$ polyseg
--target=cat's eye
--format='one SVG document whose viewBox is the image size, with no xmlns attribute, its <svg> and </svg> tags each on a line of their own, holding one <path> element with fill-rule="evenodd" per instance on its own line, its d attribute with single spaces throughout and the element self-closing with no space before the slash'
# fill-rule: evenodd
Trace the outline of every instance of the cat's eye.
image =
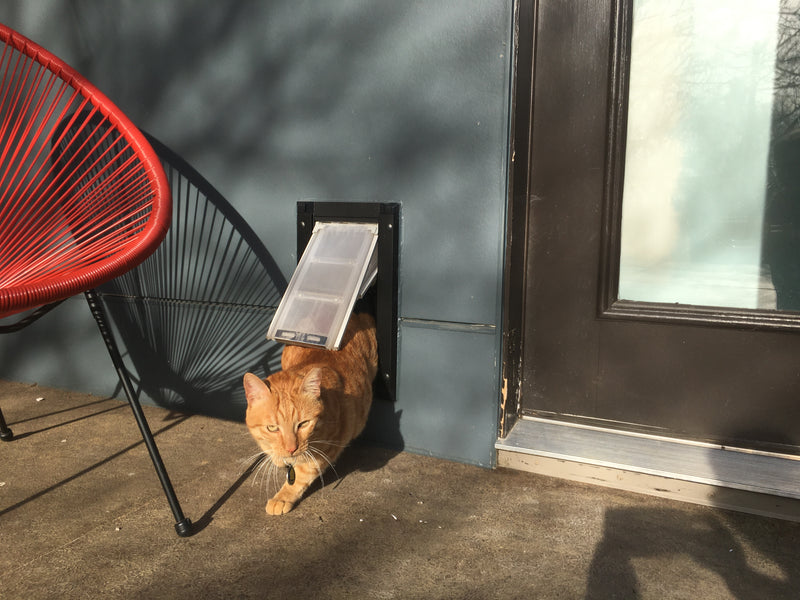
<svg viewBox="0 0 800 600">
<path fill-rule="evenodd" d="M 310 424 L 310 421 L 306 420 L 299 423 L 298 424 L 298 429 L 306 427 Z"/>
<path fill-rule="evenodd" d="M 267 431 L 271 432 L 272 433 L 277 432 L 279 429 L 280 428 L 276 425 L 267 425 L 266 427 Z"/>
</svg>

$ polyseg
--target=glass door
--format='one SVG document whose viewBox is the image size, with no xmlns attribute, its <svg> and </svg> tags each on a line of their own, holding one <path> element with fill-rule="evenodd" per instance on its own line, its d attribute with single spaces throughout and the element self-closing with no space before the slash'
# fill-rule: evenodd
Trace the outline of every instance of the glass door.
<svg viewBox="0 0 800 600">
<path fill-rule="evenodd" d="M 754 309 L 800 310 L 799 249 L 791 240 L 800 240 L 795 218 L 800 214 L 800 145 L 798 83 L 800 60 L 798 1 L 774 0 L 709 0 L 677 3 L 658 0 L 634 0 L 628 81 L 618 298 L 629 300 Z"/>
<path fill-rule="evenodd" d="M 800 126 L 800 7 L 796 0 L 577 0 L 569 2 L 542 0 L 534 4 L 530 126 L 527 141 L 526 225 L 518 414 L 792 453 L 800 451 L 800 312 Z"/>
</svg>

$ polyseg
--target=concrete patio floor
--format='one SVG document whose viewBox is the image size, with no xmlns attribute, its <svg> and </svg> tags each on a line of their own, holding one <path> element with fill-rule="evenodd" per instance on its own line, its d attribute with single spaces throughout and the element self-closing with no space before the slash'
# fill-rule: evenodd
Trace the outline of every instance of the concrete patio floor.
<svg viewBox="0 0 800 600">
<path fill-rule="evenodd" d="M 255 598 L 507 598 L 800 599 L 800 524 L 719 510 L 502 469 L 493 471 L 418 455 L 359 445 L 347 450 L 337 466 L 338 478 L 329 471 L 323 489 L 315 489 L 293 512 L 278 518 L 264 514 L 270 481 L 248 468 L 257 449 L 241 423 L 175 415 L 154 407 L 145 409 L 186 514 L 198 525 L 191 538 L 177 538 L 171 515 L 127 404 L 118 401 L 20 383 L 0 382 L 0 404 L 17 438 L 0 446 L 0 599 L 75 598 L 176 599 Z"/>
</svg>

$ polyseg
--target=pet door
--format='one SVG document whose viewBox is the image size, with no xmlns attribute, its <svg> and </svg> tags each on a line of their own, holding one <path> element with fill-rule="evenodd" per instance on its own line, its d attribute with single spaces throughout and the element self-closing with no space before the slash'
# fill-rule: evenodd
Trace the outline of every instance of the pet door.
<svg viewBox="0 0 800 600">
<path fill-rule="evenodd" d="M 376 278 L 378 261 L 376 244 L 378 237 L 378 224 L 365 222 L 326 222 L 318 221 L 315 225 L 311 236 L 268 330 L 267 337 L 281 342 L 338 349 L 356 299 L 363 295 Z"/>
</svg>

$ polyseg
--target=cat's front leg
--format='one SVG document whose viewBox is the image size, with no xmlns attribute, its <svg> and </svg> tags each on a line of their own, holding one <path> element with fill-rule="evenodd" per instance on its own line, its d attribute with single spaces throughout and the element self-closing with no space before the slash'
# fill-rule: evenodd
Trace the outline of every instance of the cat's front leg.
<svg viewBox="0 0 800 600">
<path fill-rule="evenodd" d="M 273 497 L 268 500 L 266 507 L 266 512 L 271 515 L 278 515 L 288 513 L 299 501 L 306 490 L 318 475 L 317 468 L 306 463 L 296 463 L 294 467 L 295 475 L 295 479 L 294 483 L 290 485 L 288 480 Z"/>
</svg>

